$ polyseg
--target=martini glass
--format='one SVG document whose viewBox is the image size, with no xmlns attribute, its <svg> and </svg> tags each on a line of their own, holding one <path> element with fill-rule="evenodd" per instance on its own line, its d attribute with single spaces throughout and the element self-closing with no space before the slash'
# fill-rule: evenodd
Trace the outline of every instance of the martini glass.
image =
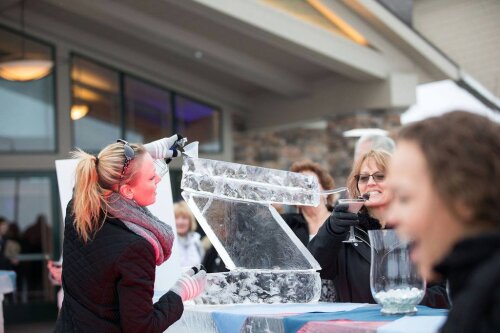
<svg viewBox="0 0 500 333">
<path fill-rule="evenodd" d="M 366 200 L 364 199 L 360 198 L 358 199 L 339 199 L 339 204 L 344 204 L 348 205 L 348 209 L 347 211 L 351 213 L 358 213 L 358 212 L 364 204 Z M 354 226 L 351 226 L 349 232 L 349 238 L 346 240 L 342 242 L 346 243 L 357 243 L 362 242 L 355 238 Z"/>
</svg>

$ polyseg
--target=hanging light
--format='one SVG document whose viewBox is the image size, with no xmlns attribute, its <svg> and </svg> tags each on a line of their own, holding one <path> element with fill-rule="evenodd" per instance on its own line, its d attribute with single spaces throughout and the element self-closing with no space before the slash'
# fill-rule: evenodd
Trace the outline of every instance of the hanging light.
<svg viewBox="0 0 500 333">
<path fill-rule="evenodd" d="M 70 115 L 72 120 L 77 120 L 83 118 L 89 111 L 89 106 L 85 104 L 74 104 L 73 106 L 72 104 Z"/>
<path fill-rule="evenodd" d="M 25 1 L 21 0 L 21 25 L 22 35 L 21 58 L 16 60 L 4 61 L 0 62 L 0 77 L 6 80 L 23 82 L 41 79 L 51 73 L 54 64 L 52 60 L 36 59 L 27 59 L 26 54 L 25 25 L 24 21 Z"/>
<path fill-rule="evenodd" d="M 70 116 L 73 121 L 79 120 L 87 115 L 90 110 L 89 104 L 82 103 L 82 100 L 89 101 L 89 97 L 93 97 L 92 92 L 84 88 L 77 86 L 75 86 L 75 82 L 81 82 L 82 70 L 78 65 L 72 64 L 72 72 L 73 86 L 72 90 L 73 94 L 73 102 L 70 111 Z"/>
<path fill-rule="evenodd" d="M 40 79 L 48 75 L 52 71 L 53 63 L 52 61 L 44 60 L 35 60 L 24 59 L 20 60 L 17 60 L 5 62 L 0 62 L 0 77 L 7 80 L 12 81 L 20 81 L 22 82 Z"/>
</svg>

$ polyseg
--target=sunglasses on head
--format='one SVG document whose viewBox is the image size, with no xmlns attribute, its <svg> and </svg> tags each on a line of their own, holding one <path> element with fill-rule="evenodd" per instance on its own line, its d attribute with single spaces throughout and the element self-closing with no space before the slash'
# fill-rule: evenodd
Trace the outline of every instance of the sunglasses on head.
<svg viewBox="0 0 500 333">
<path fill-rule="evenodd" d="M 377 172 L 373 174 L 360 174 L 355 176 L 356 181 L 357 179 L 358 184 L 365 184 L 369 182 L 369 178 L 372 177 L 373 181 L 376 183 L 378 183 L 384 181 L 385 177 L 385 174 L 381 172 Z"/>
<path fill-rule="evenodd" d="M 122 139 L 118 139 L 117 142 L 122 143 L 123 143 L 124 147 L 124 155 L 125 159 L 121 174 L 120 179 L 124 179 L 123 178 L 130 163 L 133 159 L 135 155 L 135 153 L 133 149 L 129 144 L 128 142 Z"/>
</svg>

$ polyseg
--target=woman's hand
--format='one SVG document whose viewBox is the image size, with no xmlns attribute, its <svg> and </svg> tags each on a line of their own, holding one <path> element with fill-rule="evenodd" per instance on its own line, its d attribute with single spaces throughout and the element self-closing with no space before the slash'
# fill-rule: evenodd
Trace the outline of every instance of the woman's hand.
<svg viewBox="0 0 500 333">
<path fill-rule="evenodd" d="M 179 152 L 179 150 L 186 141 L 182 135 L 178 134 L 174 134 L 173 136 L 167 138 L 167 137 L 145 144 L 144 145 L 145 149 L 149 152 L 153 159 L 169 159 L 174 158 L 181 155 Z"/>
<path fill-rule="evenodd" d="M 49 278 L 54 285 L 61 285 L 62 281 L 62 268 L 61 266 L 54 263 L 54 261 L 50 260 L 49 260 L 47 264 L 47 267 L 49 271 Z"/>
<path fill-rule="evenodd" d="M 335 206 L 334 210 L 330 216 L 328 220 L 329 226 L 328 225 L 330 231 L 336 234 L 342 234 L 348 232 L 351 226 L 358 226 L 359 222 L 358 214 L 354 213 L 347 212 L 348 208 L 348 204 L 339 204 Z"/>
<path fill-rule="evenodd" d="M 177 281 L 171 289 L 171 290 L 177 294 L 181 297 L 182 301 L 186 301 L 196 297 L 204 291 L 206 280 L 206 272 L 201 264 L 193 267 L 183 274 Z"/>
</svg>

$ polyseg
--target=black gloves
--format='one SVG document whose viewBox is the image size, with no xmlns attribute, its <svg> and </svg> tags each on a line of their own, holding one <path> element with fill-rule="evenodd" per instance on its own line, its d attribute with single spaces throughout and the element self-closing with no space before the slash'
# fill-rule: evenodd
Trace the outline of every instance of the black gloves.
<svg viewBox="0 0 500 333">
<path fill-rule="evenodd" d="M 343 234 L 349 231 L 349 227 L 353 226 L 357 226 L 359 223 L 359 219 L 357 213 L 351 213 L 347 212 L 348 206 L 347 204 L 339 204 L 335 206 L 334 210 L 326 222 L 328 223 L 327 228 L 331 233 L 336 234 Z"/>
<path fill-rule="evenodd" d="M 176 143 L 179 142 L 181 142 L 184 138 L 181 134 L 177 134 L 176 133 L 177 137 Z"/>
</svg>

